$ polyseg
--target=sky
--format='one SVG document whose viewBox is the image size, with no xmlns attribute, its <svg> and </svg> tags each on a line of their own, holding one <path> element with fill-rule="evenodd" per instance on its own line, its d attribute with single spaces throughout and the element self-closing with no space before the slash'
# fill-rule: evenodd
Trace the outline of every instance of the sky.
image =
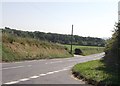
<svg viewBox="0 0 120 86">
<path fill-rule="evenodd" d="M 72 26 L 73 23 L 74 35 L 77 35 L 87 37 L 87 36 L 103 38 L 104 37 L 111 37 L 112 35 L 112 31 L 114 27 L 115 22 L 119 21 L 118 20 L 118 1 L 114 0 L 97 0 L 99 1 L 93 0 L 90 1 L 86 0 L 62 0 L 56 0 L 58 1 L 53 0 L 47 1 L 49 0 L 42 0 L 38 2 L 37 0 L 31 1 L 33 0 L 27 0 L 26 2 L 18 0 L 4 0 L 3 2 L 2 0 L 2 5 L 1 9 L 2 15 L 1 14 L 0 16 L 2 16 L 2 23 L 0 27 L 5 28 L 3 27 L 8 27 L 19 30 L 28 31 L 36 31 L 47 32 L 65 34 L 71 34 L 71 30 Z"/>
</svg>

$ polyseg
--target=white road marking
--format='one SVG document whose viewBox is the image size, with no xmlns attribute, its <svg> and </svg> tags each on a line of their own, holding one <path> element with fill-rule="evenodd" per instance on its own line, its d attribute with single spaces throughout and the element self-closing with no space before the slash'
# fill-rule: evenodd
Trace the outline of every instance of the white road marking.
<svg viewBox="0 0 120 86">
<path fill-rule="evenodd" d="M 43 60 L 30 60 L 17 62 L 10 62 L 12 63 L 8 62 L 9 63 L 5 62 L 2 62 L 2 64 L 6 64 L 7 65 L 13 63 L 13 64 L 16 63 L 14 64 L 19 63 L 17 64 L 21 63 L 25 63 L 34 62 L 38 61 L 36 62 L 42 62 L 47 60 L 45 59 Z"/>
<path fill-rule="evenodd" d="M 20 83 L 20 81 L 24 81 L 31 80 L 29 78 L 26 78 L 18 80 Z"/>
<path fill-rule="evenodd" d="M 20 68 L 25 66 L 17 66 L 15 67 L 14 67 L 2 68 L 3 70 L 5 69 L 9 69 Z"/>
<path fill-rule="evenodd" d="M 18 81 L 13 81 L 5 83 L 6 84 L 15 84 L 20 82 Z"/>
<path fill-rule="evenodd" d="M 20 66 L 12 67 L 2 68 L 2 70 L 8 69 L 12 69 L 24 67 L 31 67 L 33 65 L 29 65 L 25 66 Z"/>
<path fill-rule="evenodd" d="M 53 74 L 55 72 L 47 72 L 49 73 L 45 73 L 48 74 Z"/>
<path fill-rule="evenodd" d="M 54 71 L 54 73 L 60 72 L 58 71 Z"/>
<path fill-rule="evenodd" d="M 34 78 L 38 78 L 40 76 L 31 76 L 33 77 L 29 77 L 33 79 Z"/>
<path fill-rule="evenodd" d="M 39 74 L 39 76 L 45 76 L 47 74 Z"/>
<path fill-rule="evenodd" d="M 22 81 L 26 81 L 32 79 L 38 78 L 42 76 L 45 76 L 51 74 L 57 73 L 63 71 L 69 70 L 72 66 L 70 66 L 63 68 L 63 69 L 51 72 L 49 72 L 44 74 L 40 74 L 37 76 L 35 75 L 28 78 L 26 78 L 20 79 L 16 81 L 11 81 L 3 84 L 14 84 L 18 83 Z M 15 67 L 3 68 L 4 69 L 11 69 L 16 68 L 25 67 L 27 66 L 19 66 Z M 63 61 L 57 61 L 55 62 L 45 63 L 47 64 L 58 63 Z M 31 65 L 28 65 L 29 68 Z M 81 60 L 86 60 L 84 59 L 83 59 Z M 71 61 L 73 61 L 72 59 Z M 96 57 L 96 59 L 97 59 L 97 58 Z"/>
<path fill-rule="evenodd" d="M 40 74 L 37 76 L 35 75 L 28 78 L 25 78 L 14 81 L 11 81 L 3 84 L 15 84 L 20 82 L 29 80 L 41 77 L 42 76 L 53 74 L 59 72 L 69 70 L 70 67 L 73 67 L 71 66 L 70 66 L 63 68 L 63 69 L 51 72 L 46 73 L 44 74 Z"/>
</svg>

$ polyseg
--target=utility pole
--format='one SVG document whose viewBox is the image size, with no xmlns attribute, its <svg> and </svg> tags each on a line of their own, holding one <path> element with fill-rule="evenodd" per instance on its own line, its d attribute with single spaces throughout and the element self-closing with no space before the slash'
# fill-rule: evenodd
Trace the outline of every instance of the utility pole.
<svg viewBox="0 0 120 86">
<path fill-rule="evenodd" d="M 72 47 L 73 35 L 73 24 L 72 26 L 71 37 L 71 52 L 70 52 L 72 55 Z"/>
</svg>

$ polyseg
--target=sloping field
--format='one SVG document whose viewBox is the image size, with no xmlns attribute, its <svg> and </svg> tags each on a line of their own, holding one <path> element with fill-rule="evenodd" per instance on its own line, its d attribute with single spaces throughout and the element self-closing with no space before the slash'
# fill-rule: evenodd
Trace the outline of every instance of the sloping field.
<svg viewBox="0 0 120 86">
<path fill-rule="evenodd" d="M 2 55 L 2 61 L 7 61 L 5 62 L 12 61 L 28 60 L 37 59 L 44 59 L 59 58 L 64 58 L 69 57 L 71 56 L 68 51 L 69 50 L 64 49 L 66 48 L 62 46 L 61 45 L 47 42 L 34 39 L 30 38 L 26 38 L 16 37 L 9 34 L 3 33 L 2 38 L 3 38 Z"/>
</svg>

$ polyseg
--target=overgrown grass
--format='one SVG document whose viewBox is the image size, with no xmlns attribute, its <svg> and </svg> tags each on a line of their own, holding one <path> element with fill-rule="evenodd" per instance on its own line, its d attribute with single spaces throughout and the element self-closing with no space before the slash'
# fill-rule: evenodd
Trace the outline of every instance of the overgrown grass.
<svg viewBox="0 0 120 86">
<path fill-rule="evenodd" d="M 100 53 L 104 51 L 104 47 L 100 47 L 92 46 L 85 46 L 73 45 L 73 47 L 72 51 L 75 52 L 73 51 L 77 48 L 82 50 L 83 54 L 84 55 L 88 55 L 98 53 Z M 70 45 L 69 45 L 63 45 L 69 49 L 69 52 L 71 47 Z"/>
<path fill-rule="evenodd" d="M 118 79 L 118 70 L 117 72 L 118 68 L 117 70 L 114 66 L 110 66 L 109 68 L 105 66 L 105 64 L 101 61 L 103 60 L 94 60 L 96 61 L 91 61 L 83 63 L 76 64 L 73 68 L 72 70 L 76 77 L 81 78 L 85 78 L 83 79 L 88 81 L 88 83 L 91 83 L 97 86 L 99 85 L 97 84 L 103 84 L 99 86 L 118 86 L 120 85 Z"/>
<path fill-rule="evenodd" d="M 45 59 L 60 58 L 64 58 L 71 57 L 71 56 L 68 51 L 69 50 L 64 49 L 66 48 L 58 44 L 48 42 L 44 41 L 42 41 L 30 38 L 26 38 L 16 37 L 9 34 L 4 33 L 2 36 L 3 37 L 2 56 L 2 61 L 10 62 L 11 61 L 29 60 L 36 59 Z"/>
</svg>

